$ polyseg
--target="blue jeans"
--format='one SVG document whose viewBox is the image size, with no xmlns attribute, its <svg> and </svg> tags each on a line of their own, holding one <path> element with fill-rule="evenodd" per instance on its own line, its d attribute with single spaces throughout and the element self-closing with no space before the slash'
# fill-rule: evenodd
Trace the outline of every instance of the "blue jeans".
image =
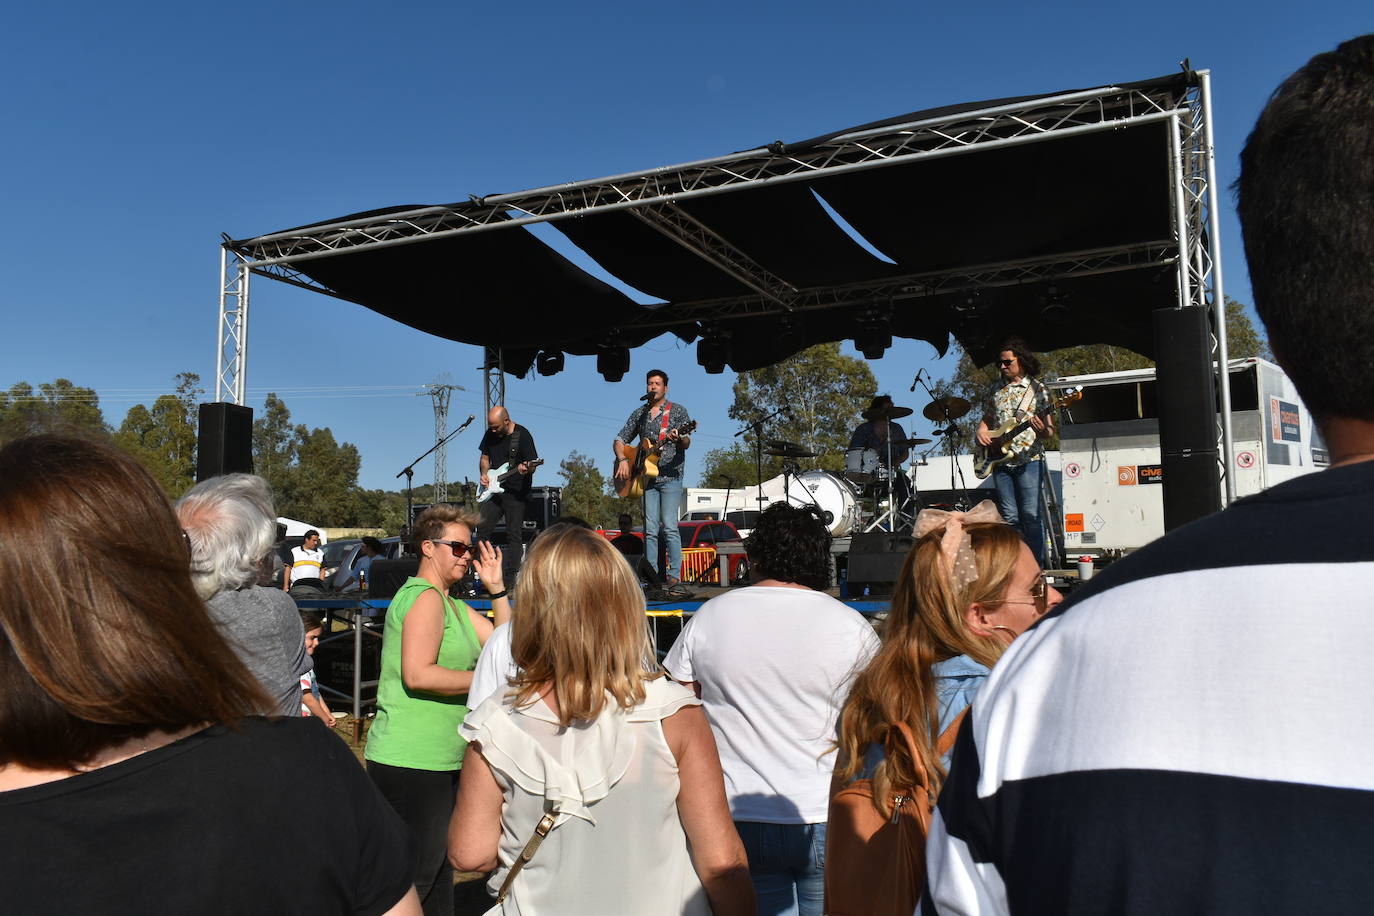
<svg viewBox="0 0 1374 916">
<path fill-rule="evenodd" d="M 1041 482 L 1044 460 L 1036 460 L 1013 466 L 1001 465 L 993 471 L 993 480 L 996 490 L 998 511 L 1006 522 L 1019 531 L 1038 562 L 1043 566 L 1045 541 L 1040 513 L 1041 497 Z"/>
<path fill-rule="evenodd" d="M 663 530 L 666 549 L 666 567 L 660 570 L 665 577 L 679 577 L 682 555 L 678 525 L 683 497 L 682 477 L 654 477 L 646 487 L 643 499 L 643 507 L 645 523 L 645 554 L 655 569 L 659 569 L 659 531 Z"/>
<path fill-rule="evenodd" d="M 759 916 L 822 916 L 824 897 L 824 861 L 827 824 L 777 824 L 736 820 L 735 825 L 747 853 L 751 880 L 755 888 Z"/>
</svg>

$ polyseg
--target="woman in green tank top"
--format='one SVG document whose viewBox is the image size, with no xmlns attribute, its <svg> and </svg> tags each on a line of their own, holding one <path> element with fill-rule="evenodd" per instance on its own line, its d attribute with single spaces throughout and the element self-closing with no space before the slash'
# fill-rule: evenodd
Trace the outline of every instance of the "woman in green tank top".
<svg viewBox="0 0 1374 916">
<path fill-rule="evenodd" d="M 476 561 L 483 584 L 491 593 L 504 595 L 500 552 L 486 543 L 472 544 L 478 516 L 457 507 L 439 504 L 424 511 L 415 522 L 413 545 L 421 557 L 417 573 L 402 586 L 389 605 L 384 626 L 376 716 L 368 735 L 365 755 L 367 772 L 412 831 L 417 844 L 416 886 L 426 913 L 453 913 L 451 868 L 446 857 L 446 831 L 466 745 L 457 732 L 468 710 L 466 699 L 477 657 L 494 626 L 486 618 L 447 594 Z M 509 618 L 508 598 L 492 600 L 499 623 Z"/>
</svg>

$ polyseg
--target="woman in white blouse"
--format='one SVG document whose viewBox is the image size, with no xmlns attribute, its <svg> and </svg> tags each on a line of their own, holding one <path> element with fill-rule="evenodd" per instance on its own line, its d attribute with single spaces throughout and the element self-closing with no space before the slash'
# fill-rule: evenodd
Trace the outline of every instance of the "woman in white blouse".
<svg viewBox="0 0 1374 916">
<path fill-rule="evenodd" d="M 602 536 L 573 526 L 555 526 L 535 541 L 524 565 L 516 594 L 512 646 L 520 674 L 468 716 L 461 730 L 470 743 L 449 834 L 449 856 L 456 869 L 493 872 L 489 888 L 507 887 L 499 905 L 506 914 L 753 914 L 756 906 L 744 851 L 729 814 L 715 741 L 693 692 L 667 680 L 655 660 L 646 625 L 644 599 L 633 571 Z M 547 836 L 509 882 L 511 866 L 528 846 L 542 820 Z"/>
</svg>

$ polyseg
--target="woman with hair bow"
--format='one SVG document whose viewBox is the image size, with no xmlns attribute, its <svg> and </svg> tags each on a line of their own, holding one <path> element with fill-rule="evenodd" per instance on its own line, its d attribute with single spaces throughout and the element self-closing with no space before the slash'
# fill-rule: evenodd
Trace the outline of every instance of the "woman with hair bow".
<svg viewBox="0 0 1374 916">
<path fill-rule="evenodd" d="M 855 680 L 839 720 L 835 788 L 864 777 L 870 780 L 873 804 L 882 816 L 897 821 L 893 807 L 910 801 L 910 787 L 923 787 L 932 803 L 946 776 L 946 762 L 961 716 L 1008 645 L 1063 598 L 1057 590 L 1048 586 L 1038 563 L 1015 529 L 1002 521 L 993 503 L 987 499 L 967 513 L 925 509 L 916 517 L 915 543 L 904 562 L 887 617 L 880 630 L 881 648 Z M 830 906 L 832 858 L 827 856 L 827 912 L 845 912 Z M 920 884 L 908 889 L 914 902 Z"/>
</svg>

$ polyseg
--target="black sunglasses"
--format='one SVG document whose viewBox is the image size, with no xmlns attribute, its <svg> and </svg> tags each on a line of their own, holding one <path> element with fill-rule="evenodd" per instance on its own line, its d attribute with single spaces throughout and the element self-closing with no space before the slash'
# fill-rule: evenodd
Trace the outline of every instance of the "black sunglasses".
<svg viewBox="0 0 1374 916">
<path fill-rule="evenodd" d="M 448 545 L 456 557 L 460 557 L 467 553 L 471 550 L 471 545 L 461 541 L 455 540 L 450 540 L 430 539 L 432 543 Z"/>
<path fill-rule="evenodd" d="M 1000 359 L 997 361 L 1000 366 L 1008 366 L 1015 362 L 1015 358 L 1010 359 Z"/>
</svg>

